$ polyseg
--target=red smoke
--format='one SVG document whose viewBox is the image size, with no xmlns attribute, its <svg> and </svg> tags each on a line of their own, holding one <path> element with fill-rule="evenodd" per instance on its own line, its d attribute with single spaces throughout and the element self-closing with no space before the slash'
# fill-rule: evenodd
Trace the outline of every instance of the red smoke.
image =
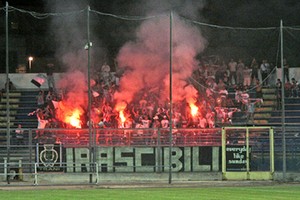
<svg viewBox="0 0 300 200">
<path fill-rule="evenodd" d="M 121 49 L 117 58 L 119 67 L 130 68 L 120 80 L 120 90 L 114 96 L 118 103 L 124 101 L 130 103 L 133 99 L 135 94 L 145 88 L 157 88 L 159 92 L 159 99 L 163 101 L 169 99 L 169 86 L 170 56 L 170 22 L 168 16 L 146 21 L 145 21 L 138 30 L 137 32 L 135 41 L 127 42 Z M 193 99 L 197 97 L 197 90 L 188 84 L 187 80 L 192 74 L 197 67 L 198 63 L 195 58 L 198 53 L 202 52 L 206 45 L 206 41 L 201 35 L 200 31 L 196 28 L 189 24 L 186 24 L 175 15 L 173 19 L 172 33 L 173 31 L 172 39 L 173 53 L 172 57 L 173 97 L 174 102 L 180 101 L 186 99 Z"/>
<path fill-rule="evenodd" d="M 59 87 L 65 89 L 62 101 L 59 102 L 56 108 L 56 117 L 61 121 L 73 127 L 77 128 L 81 128 L 82 124 L 82 118 L 85 113 L 85 108 L 87 108 L 87 83 L 85 74 L 77 70 L 72 72 L 67 73 L 62 77 L 58 83 Z"/>
</svg>

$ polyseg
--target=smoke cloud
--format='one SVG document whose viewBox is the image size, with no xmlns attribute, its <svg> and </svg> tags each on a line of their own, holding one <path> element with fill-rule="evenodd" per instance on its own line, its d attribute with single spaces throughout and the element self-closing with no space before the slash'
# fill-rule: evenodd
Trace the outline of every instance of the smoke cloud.
<svg viewBox="0 0 300 200">
<path fill-rule="evenodd" d="M 46 9 L 48 12 L 59 13 L 65 13 L 69 12 L 69 14 L 59 15 L 51 17 L 51 22 L 49 28 L 49 32 L 53 33 L 56 43 L 56 49 L 55 56 L 62 64 L 61 68 L 66 72 L 61 75 L 60 80 L 56 83 L 57 87 L 63 89 L 64 94 L 63 103 L 64 109 L 60 115 L 62 119 L 68 110 L 70 115 L 74 109 L 79 109 L 81 114 L 87 109 L 88 103 L 88 97 L 87 93 L 88 89 L 87 77 L 88 77 L 87 71 L 88 67 L 88 52 L 86 48 L 87 42 L 87 10 L 88 2 L 84 0 L 75 1 L 65 1 L 45 1 L 46 5 Z M 100 68 L 103 63 L 103 59 L 105 56 L 106 50 L 102 46 L 102 41 L 98 38 L 95 30 L 96 26 L 90 27 L 90 40 L 92 41 L 90 66 L 91 68 L 91 77 L 97 69 L 97 67 Z M 91 19 L 90 24 L 94 24 Z"/>
<path fill-rule="evenodd" d="M 159 99 L 166 100 L 169 96 L 170 54 L 170 20 L 169 16 L 165 16 L 150 20 L 144 22 L 137 31 L 136 36 L 136 40 L 128 42 L 121 48 L 117 58 L 119 67 L 130 68 L 120 80 L 120 91 L 115 94 L 116 101 L 124 101 L 131 102 L 133 99 L 135 94 L 146 88 L 157 88 Z M 195 58 L 197 54 L 203 51 L 207 43 L 205 39 L 201 36 L 201 32 L 190 24 L 188 24 L 180 20 L 178 16 L 174 15 L 173 20 L 172 33 L 172 47 L 173 51 L 172 60 L 172 65 L 173 89 L 173 101 L 180 101 L 184 99 L 191 99 L 196 96 L 197 91 L 193 87 L 188 85 L 187 80 L 199 64 Z"/>
<path fill-rule="evenodd" d="M 166 16 L 144 22 L 137 31 L 136 36 L 136 41 L 127 42 L 121 49 L 117 58 L 120 67 L 128 67 L 131 69 L 120 79 L 120 91 L 115 94 L 115 98 L 119 101 L 124 101 L 131 102 L 133 99 L 135 94 L 145 88 L 157 88 L 159 98 L 162 100 L 166 100 L 169 96 L 170 68 L 170 20 L 169 16 Z M 189 86 L 187 86 L 187 80 L 196 68 L 198 64 L 197 60 L 195 59 L 196 55 L 204 50 L 207 41 L 201 36 L 201 32 L 195 27 L 180 20 L 178 16 L 174 15 L 173 19 L 172 34 L 172 46 L 173 52 L 172 56 L 173 98 L 174 101 L 180 101 L 186 98 L 191 98 L 196 95 L 196 90 Z"/>
<path fill-rule="evenodd" d="M 121 78 L 119 91 L 115 93 L 114 98 L 119 102 L 132 102 L 136 94 L 144 89 L 150 89 L 157 92 L 158 97 L 163 101 L 169 99 L 170 78 L 170 17 L 167 15 L 144 21 L 136 31 L 135 40 L 126 42 L 121 48 L 117 56 L 117 61 L 120 68 L 124 68 L 125 72 Z M 68 105 L 87 107 L 87 97 L 86 93 L 87 89 L 86 71 L 87 67 L 87 51 L 83 49 L 87 42 L 86 21 L 86 11 L 73 16 L 59 17 L 54 17 L 50 28 L 55 31 L 57 50 L 56 55 L 63 63 L 66 68 L 66 72 L 62 79 L 58 84 L 59 87 L 66 88 Z M 174 13 L 172 29 L 172 48 L 173 52 L 172 57 L 173 97 L 173 101 L 180 101 L 184 99 L 192 99 L 197 96 L 197 91 L 186 81 L 197 67 L 198 63 L 195 57 L 204 50 L 207 42 L 202 36 L 200 31 L 191 25 L 183 21 Z M 135 2 L 128 5 L 127 10 L 140 10 L 144 11 L 139 15 L 162 13 L 170 13 L 166 11 L 174 10 L 182 15 L 192 17 L 199 17 L 199 11 L 204 5 L 203 1 L 185 1 L 179 0 L 173 1 L 169 0 L 165 1 L 154 0 L 150 1 Z M 86 2 L 81 3 L 77 0 L 75 5 L 72 1 L 57 1 L 53 4 L 48 3 L 49 11 L 56 12 L 66 11 L 67 7 L 70 11 L 86 9 Z M 95 34 L 91 33 L 93 46 L 100 46 L 101 42 Z M 91 58 L 99 58 L 100 54 L 105 54 L 105 51 L 97 51 L 93 50 Z M 91 65 L 97 65 L 97 63 L 103 63 L 103 60 L 99 60 Z M 142 7 L 139 3 L 143 3 Z M 134 7 L 136 9 L 128 9 Z"/>
</svg>

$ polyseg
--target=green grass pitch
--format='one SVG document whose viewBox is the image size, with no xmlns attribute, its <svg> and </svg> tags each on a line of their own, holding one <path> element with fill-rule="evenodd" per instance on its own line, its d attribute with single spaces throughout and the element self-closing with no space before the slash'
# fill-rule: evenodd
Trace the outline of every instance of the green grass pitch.
<svg viewBox="0 0 300 200">
<path fill-rule="evenodd" d="M 98 199 L 113 200 L 117 199 L 126 200 L 161 200 L 163 199 L 172 200 L 176 199 L 181 200 L 224 200 L 279 200 L 295 200 L 300 199 L 300 185 L 277 185 L 275 186 L 256 186 L 246 187 L 242 186 L 234 187 L 210 187 L 188 188 L 122 188 L 114 189 L 94 188 L 56 189 L 41 189 L 33 187 L 25 190 L 21 188 L 0 190 L 0 196 L 2 200 L 13 200 L 17 199 L 28 200 L 42 200 L 46 199 L 53 200 L 100 200 Z"/>
</svg>

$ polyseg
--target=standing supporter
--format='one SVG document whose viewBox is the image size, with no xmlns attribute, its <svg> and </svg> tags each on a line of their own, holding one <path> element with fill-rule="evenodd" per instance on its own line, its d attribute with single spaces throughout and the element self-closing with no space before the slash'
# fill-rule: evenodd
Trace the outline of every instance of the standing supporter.
<svg viewBox="0 0 300 200">
<path fill-rule="evenodd" d="M 282 93 L 281 95 L 282 91 L 282 84 L 281 79 L 277 79 L 276 86 L 277 100 L 277 109 L 280 110 L 281 108 L 281 101 Z"/>
<path fill-rule="evenodd" d="M 285 97 L 291 97 L 292 93 L 292 87 L 293 87 L 290 81 L 288 81 L 284 84 L 285 90 Z"/>
<path fill-rule="evenodd" d="M 145 128 L 150 128 L 151 124 L 151 121 L 147 115 L 143 115 L 141 120 L 142 124 L 142 127 Z"/>
<path fill-rule="evenodd" d="M 174 113 L 173 117 L 174 116 L 172 120 L 173 120 L 172 123 L 173 123 L 173 127 L 176 128 L 180 128 L 182 125 L 182 116 L 180 112 L 174 109 Z"/>
<path fill-rule="evenodd" d="M 298 83 L 295 79 L 295 78 L 290 79 L 292 80 L 291 85 L 292 83 L 291 94 L 292 92 L 291 96 L 294 97 L 298 97 L 299 88 Z"/>
<path fill-rule="evenodd" d="M 229 63 L 228 62 L 229 73 L 230 71 L 229 78 L 229 82 L 231 85 L 236 84 L 237 84 L 237 62 L 233 60 L 235 59 L 231 59 Z"/>
<path fill-rule="evenodd" d="M 249 87 L 251 84 L 251 75 L 252 69 L 247 67 L 246 65 L 243 72 L 243 79 L 244 77 L 243 86 L 245 87 Z"/>
<path fill-rule="evenodd" d="M 154 114 L 154 109 L 155 105 L 152 101 L 148 101 L 146 106 L 147 112 L 150 118 L 153 118 Z"/>
<path fill-rule="evenodd" d="M 152 144 L 156 144 L 157 139 L 158 135 L 158 131 L 157 129 L 161 127 L 161 122 L 159 121 L 159 117 L 157 116 L 155 116 L 153 117 L 152 128 L 155 128 L 155 130 L 154 130 L 151 138 L 151 142 Z"/>
<path fill-rule="evenodd" d="M 46 120 L 43 113 L 43 110 L 39 108 L 38 109 L 28 114 L 28 116 L 30 116 L 36 114 L 36 116 L 38 120 L 38 124 L 37 129 L 44 129 L 46 126 L 48 122 L 47 118 Z M 39 130 L 37 130 L 37 134 L 35 138 L 33 139 L 38 139 L 43 133 L 43 131 Z"/>
<path fill-rule="evenodd" d="M 232 122 L 232 118 L 234 113 L 236 112 L 240 112 L 241 110 L 237 108 L 230 108 L 228 111 L 228 120 L 231 124 Z"/>
<path fill-rule="evenodd" d="M 209 109 L 206 114 L 206 117 L 209 129 L 210 128 L 215 128 L 215 113 Z"/>
<path fill-rule="evenodd" d="M 266 59 L 265 58 L 262 62 L 261 67 L 260 65 L 260 69 L 262 77 L 263 86 L 267 86 L 269 85 L 268 80 L 268 75 L 270 70 L 270 66 Z"/>
<path fill-rule="evenodd" d="M 253 58 L 251 63 L 250 68 L 252 71 L 251 75 L 251 79 L 252 83 L 257 83 L 255 82 L 260 79 L 258 79 L 258 74 L 259 66 L 255 58 Z"/>
<path fill-rule="evenodd" d="M 256 98 L 262 98 L 263 97 L 262 92 L 262 86 L 259 80 L 257 78 L 255 87 L 256 91 Z"/>
<path fill-rule="evenodd" d="M 206 129 L 208 124 L 207 123 L 207 119 L 205 118 L 204 117 L 201 113 L 199 116 L 199 122 L 198 127 L 204 129 L 205 127 Z"/>
<path fill-rule="evenodd" d="M 246 89 L 244 89 L 241 95 L 242 109 L 243 111 L 247 110 L 247 106 L 250 101 L 250 96 Z"/>
<path fill-rule="evenodd" d="M 45 100 L 46 98 L 46 104 L 48 105 L 52 103 L 52 100 L 54 100 L 54 96 L 52 88 L 51 90 L 50 88 L 47 94 Z"/>
<path fill-rule="evenodd" d="M 54 65 L 52 63 L 48 63 L 50 64 L 47 64 L 46 68 L 46 72 L 48 84 L 49 90 L 52 89 L 55 91 L 55 83 L 53 75 L 54 71 Z"/>
<path fill-rule="evenodd" d="M 24 130 L 22 129 L 22 125 L 20 124 L 18 124 L 18 126 L 16 130 L 15 130 L 17 142 L 17 145 L 23 145 L 24 143 Z"/>
<path fill-rule="evenodd" d="M 37 107 L 39 108 L 43 108 L 45 104 L 45 100 L 44 91 L 42 90 L 40 90 L 38 96 L 36 97 L 37 99 Z"/>
<path fill-rule="evenodd" d="M 225 86 L 219 89 L 219 94 L 220 100 L 221 102 L 220 101 L 220 106 L 224 107 L 227 106 L 227 102 L 228 94 L 229 94 Z"/>
<path fill-rule="evenodd" d="M 290 80 L 289 77 L 289 64 L 287 63 L 287 59 L 285 58 L 284 57 L 283 62 L 284 74 L 287 82 L 288 81 Z"/>
<path fill-rule="evenodd" d="M 228 73 L 226 70 L 223 75 L 223 81 L 226 86 L 226 87 L 230 85 Z"/>
<path fill-rule="evenodd" d="M 215 82 L 218 84 L 220 80 L 223 80 L 224 70 L 221 68 L 224 66 L 217 65 L 216 67 L 215 78 Z"/>
<path fill-rule="evenodd" d="M 242 102 L 242 91 L 241 87 L 237 86 L 235 89 L 235 101 L 238 107 L 241 108 Z"/>
<path fill-rule="evenodd" d="M 242 63 L 242 59 L 239 59 L 237 66 L 237 72 L 236 70 L 237 76 L 237 84 L 243 84 L 243 79 L 244 79 L 243 75 L 245 66 L 243 62 Z"/>
<path fill-rule="evenodd" d="M 255 105 L 259 102 L 262 102 L 262 99 L 257 99 L 253 102 L 252 103 L 250 99 L 247 105 L 247 121 L 250 122 L 250 121 L 253 122 L 254 120 Z"/>
<path fill-rule="evenodd" d="M 161 126 L 161 122 L 159 121 L 159 117 L 157 116 L 155 116 L 153 117 L 152 128 L 160 128 Z"/>
<path fill-rule="evenodd" d="M 162 120 L 161 121 L 161 127 L 164 128 L 168 128 L 169 126 L 169 120 L 168 120 L 166 115 L 164 115 Z"/>
</svg>

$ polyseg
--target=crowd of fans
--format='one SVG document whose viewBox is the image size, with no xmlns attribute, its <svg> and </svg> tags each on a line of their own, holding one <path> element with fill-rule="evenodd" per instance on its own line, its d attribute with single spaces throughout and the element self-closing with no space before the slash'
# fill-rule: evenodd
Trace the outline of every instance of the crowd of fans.
<svg viewBox="0 0 300 200">
<path fill-rule="evenodd" d="M 260 65 L 254 58 L 248 66 L 240 59 L 236 62 L 233 58 L 227 63 L 219 59 L 208 59 L 203 59 L 188 81 L 188 83 L 193 85 L 198 91 L 198 97 L 195 104 L 198 108 L 198 112 L 194 115 L 191 114 L 191 109 L 189 105 L 186 101 L 178 102 L 174 102 L 172 112 L 170 112 L 170 107 L 169 102 L 161 102 L 156 93 L 151 91 L 151 88 L 146 88 L 135 95 L 134 101 L 128 103 L 124 111 L 126 120 L 121 122 L 119 114 L 114 108 L 116 103 L 113 98 L 114 92 L 118 91 L 118 79 L 122 78 L 122 74 L 118 77 L 115 72 L 111 72 L 110 65 L 104 64 L 98 73 L 93 73 L 92 96 L 92 105 L 91 112 L 92 126 L 98 128 L 168 128 L 170 124 L 170 117 L 172 117 L 172 124 L 174 128 L 213 128 L 225 124 L 231 124 L 233 116 L 235 112 L 243 112 L 247 114 L 249 120 L 253 122 L 253 114 L 255 109 L 255 105 L 262 102 L 262 87 L 267 87 L 273 80 L 274 67 L 267 60 L 263 60 Z M 38 129 L 57 127 L 68 128 L 68 125 L 63 123 L 56 118 L 55 111 L 55 107 L 52 100 L 59 101 L 63 99 L 64 94 L 60 93 L 52 85 L 46 95 L 41 90 L 37 97 L 37 109 L 28 115 L 36 114 L 38 121 Z M 82 127 L 89 127 L 87 114 L 82 119 Z M 292 89 L 291 91 L 292 95 L 298 95 L 298 90 Z"/>
</svg>

